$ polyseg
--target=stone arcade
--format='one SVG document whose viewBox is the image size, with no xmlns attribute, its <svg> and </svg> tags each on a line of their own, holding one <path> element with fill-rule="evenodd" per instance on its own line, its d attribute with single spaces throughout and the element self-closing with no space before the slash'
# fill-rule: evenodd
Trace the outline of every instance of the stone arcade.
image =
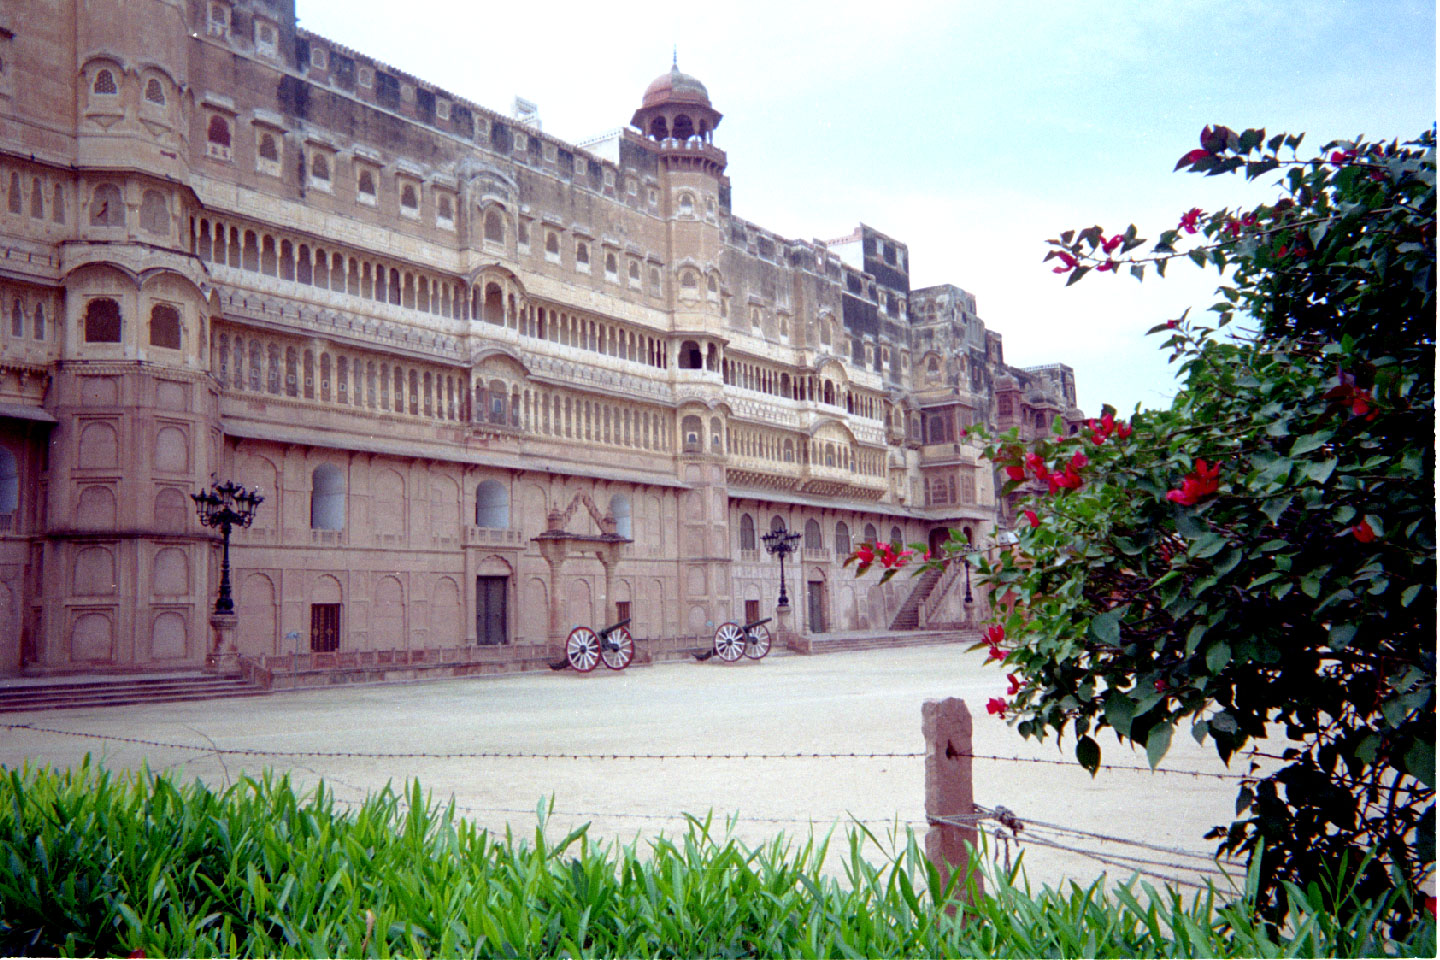
<svg viewBox="0 0 1440 960">
<path fill-rule="evenodd" d="M 233 541 L 237 652 L 250 663 L 314 651 L 402 662 L 416 650 L 479 648 L 501 666 L 539 655 L 561 630 L 630 615 L 634 634 L 658 644 L 771 610 L 778 571 L 758 538 L 781 522 L 804 536 L 789 573 L 797 635 L 964 620 L 954 576 L 857 582 L 839 563 L 862 540 L 932 541 L 958 529 L 984 544 L 1006 523 L 992 471 L 963 433 L 975 421 L 1037 433 L 1079 418 L 1070 368 L 1011 369 L 969 294 L 953 286 L 910 289 L 906 245 L 866 226 L 834 242 L 788 240 L 736 216 L 717 133 L 722 118 L 701 82 L 672 67 L 647 88 L 628 129 L 577 147 L 296 27 L 293 0 L 33 0 L 0 9 L 0 674 L 200 667 L 212 645 L 209 617 L 219 577 L 219 537 L 196 521 L 189 496 L 217 474 L 265 493 L 255 524 Z M 572 552 L 553 581 L 541 533 L 582 494 L 588 509 L 570 512 L 568 534 L 607 541 L 610 558 Z"/>
</svg>

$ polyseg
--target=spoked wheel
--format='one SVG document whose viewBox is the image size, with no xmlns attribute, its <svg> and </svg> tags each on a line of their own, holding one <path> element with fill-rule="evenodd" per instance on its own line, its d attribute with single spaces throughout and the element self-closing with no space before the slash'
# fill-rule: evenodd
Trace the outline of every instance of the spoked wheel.
<svg viewBox="0 0 1440 960">
<path fill-rule="evenodd" d="M 607 668 L 615 670 L 623 670 L 632 660 L 634 656 L 634 643 L 628 629 L 621 627 L 611 632 L 606 640 L 602 642 L 601 656 Z"/>
<path fill-rule="evenodd" d="M 770 631 L 763 625 L 759 625 L 751 629 L 749 640 L 745 647 L 745 656 L 757 660 L 762 658 L 770 651 L 772 643 Z"/>
<path fill-rule="evenodd" d="M 595 632 L 588 627 L 580 626 L 573 629 L 568 636 L 566 644 L 566 655 L 570 665 L 580 672 L 588 672 L 594 669 L 600 659 L 600 641 Z"/>
<path fill-rule="evenodd" d="M 717 629 L 714 640 L 714 651 L 724 662 L 735 662 L 743 655 L 745 646 L 743 632 L 739 626 L 733 622 L 725 622 Z"/>
</svg>

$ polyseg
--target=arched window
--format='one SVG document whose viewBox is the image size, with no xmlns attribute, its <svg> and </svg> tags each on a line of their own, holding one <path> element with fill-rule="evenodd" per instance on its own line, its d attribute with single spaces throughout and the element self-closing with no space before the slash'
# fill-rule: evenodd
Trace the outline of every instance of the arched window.
<svg viewBox="0 0 1440 960">
<path fill-rule="evenodd" d="M 722 427 L 720 419 L 716 417 L 712 417 L 710 422 L 711 436 L 711 453 L 719 454 L 723 452 L 723 448 Z"/>
<path fill-rule="evenodd" d="M 0 446 L 0 515 L 13 515 L 18 508 L 18 463 L 13 453 L 7 448 Z"/>
<path fill-rule="evenodd" d="M 756 535 L 754 519 L 749 513 L 741 514 L 739 539 L 740 543 L 740 549 L 754 551 L 756 547 Z"/>
<path fill-rule="evenodd" d="M 631 506 L 629 498 L 623 494 L 614 494 L 611 499 L 609 505 L 609 512 L 616 522 L 616 532 L 620 537 L 632 538 L 632 517 Z"/>
<path fill-rule="evenodd" d="M 258 154 L 263 159 L 271 161 L 278 161 L 279 155 L 277 138 L 272 133 L 263 133 L 260 139 L 258 147 Z"/>
<path fill-rule="evenodd" d="M 820 527 L 817 521 L 811 519 L 806 522 L 804 530 L 805 539 L 804 544 L 806 550 L 823 550 L 823 541 Z"/>
<path fill-rule="evenodd" d="M 159 190 L 144 190 L 140 212 L 140 227 L 148 233 L 163 236 L 169 234 L 171 225 L 168 205 L 164 196 Z"/>
<path fill-rule="evenodd" d="M 147 80 L 144 95 L 147 102 L 157 105 L 163 106 L 166 100 L 162 84 L 157 78 L 152 77 Z"/>
<path fill-rule="evenodd" d="M 693 216 L 694 206 L 693 198 L 687 193 L 680 196 L 678 206 L 680 215 L 686 217 Z"/>
<path fill-rule="evenodd" d="M 576 249 L 576 261 L 577 265 L 583 265 L 587 270 L 590 260 L 588 246 L 585 242 L 577 242 Z"/>
<path fill-rule="evenodd" d="M 34 311 L 33 332 L 34 339 L 39 340 L 45 339 L 46 335 L 46 328 L 44 308 L 43 304 L 37 304 Z"/>
<path fill-rule="evenodd" d="M 560 249 L 558 235 L 552 231 L 546 231 L 545 251 L 547 256 L 558 260 L 560 253 Z"/>
<path fill-rule="evenodd" d="M 848 556 L 851 551 L 849 526 L 842 521 L 836 523 L 835 534 L 835 549 L 837 557 L 842 556 Z"/>
<path fill-rule="evenodd" d="M 678 365 L 680 369 L 701 369 L 703 365 L 702 353 L 697 343 L 692 340 L 686 340 L 681 345 L 678 357 Z"/>
<path fill-rule="evenodd" d="M 770 524 L 770 532 L 774 533 L 785 529 L 786 527 L 784 520 L 780 515 L 773 515 Z"/>
<path fill-rule="evenodd" d="M 411 210 L 418 210 L 419 204 L 418 195 L 415 186 L 407 183 L 402 187 L 400 201 L 402 207 Z"/>
<path fill-rule="evenodd" d="M 122 328 L 120 307 L 115 300 L 108 298 L 98 298 L 88 302 L 84 323 L 85 341 L 90 342 L 120 342 Z"/>
<path fill-rule="evenodd" d="M 499 285 L 493 282 L 486 285 L 485 289 L 484 310 L 484 319 L 488 322 L 499 325 L 503 325 L 505 321 L 505 313 L 503 293 Z"/>
<path fill-rule="evenodd" d="M 892 526 L 890 533 L 890 543 L 897 548 L 903 545 L 903 536 L 901 530 L 898 526 Z"/>
<path fill-rule="evenodd" d="M 786 462 L 794 462 L 795 456 L 793 440 L 787 438 L 783 444 L 783 448 L 782 459 Z"/>
<path fill-rule="evenodd" d="M 692 120 L 687 114 L 680 114 L 674 118 L 672 129 L 672 138 L 679 140 L 686 141 L 695 135 L 694 125 Z"/>
<path fill-rule="evenodd" d="M 153 346 L 177 350 L 181 349 L 181 323 L 179 311 L 173 306 L 168 304 L 157 304 L 152 307 L 150 322 L 150 331 L 149 342 Z"/>
<path fill-rule="evenodd" d="M 482 482 L 477 488 L 476 505 L 476 525 L 483 528 L 500 529 L 508 529 L 510 525 L 508 490 L 499 482 L 493 479 Z"/>
<path fill-rule="evenodd" d="M 376 186 L 373 171 L 367 168 L 361 168 L 358 174 L 357 185 L 357 189 L 359 193 L 373 199 L 376 194 Z"/>
<path fill-rule="evenodd" d="M 634 261 L 630 261 L 628 265 L 628 277 L 632 284 L 638 286 L 640 282 L 640 272 L 638 263 Z"/>
<path fill-rule="evenodd" d="M 16 338 L 24 337 L 24 308 L 20 300 L 17 298 L 12 301 L 11 322 L 11 335 Z"/>
<path fill-rule="evenodd" d="M 876 527 L 873 524 L 867 523 L 864 528 L 864 539 L 866 543 L 875 544 L 878 535 Z"/>
<path fill-rule="evenodd" d="M 95 226 L 124 226 L 124 209 L 119 188 L 115 184 L 103 183 L 95 188 L 90 209 L 91 224 Z"/>
<path fill-rule="evenodd" d="M 113 95 L 119 92 L 112 71 L 108 69 L 100 69 L 95 76 L 92 87 L 93 93 L 105 95 Z"/>
<path fill-rule="evenodd" d="M 683 418 L 682 423 L 683 453 L 700 453 L 704 450 L 702 433 L 703 425 L 700 416 L 690 415 Z"/>
<path fill-rule="evenodd" d="M 345 522 L 345 478 L 340 468 L 332 464 L 322 464 L 315 469 L 312 475 L 311 529 L 337 531 L 343 529 Z"/>
<path fill-rule="evenodd" d="M 490 242 L 503 243 L 505 238 L 503 220 L 499 209 L 492 208 L 486 212 L 484 220 L 484 239 Z"/>
<path fill-rule="evenodd" d="M 330 172 L 328 160 L 323 152 L 317 152 L 312 156 L 311 169 L 311 175 L 313 180 L 322 181 L 328 183 L 330 179 Z"/>
<path fill-rule="evenodd" d="M 229 124 L 222 116 L 216 114 L 211 116 L 207 126 L 207 142 L 228 148 L 231 144 L 231 136 Z"/>
</svg>

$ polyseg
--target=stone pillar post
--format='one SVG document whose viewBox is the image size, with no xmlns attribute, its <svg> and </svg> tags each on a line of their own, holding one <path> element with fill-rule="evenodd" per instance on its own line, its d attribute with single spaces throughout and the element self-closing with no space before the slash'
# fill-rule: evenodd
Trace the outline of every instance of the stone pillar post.
<svg viewBox="0 0 1440 960">
<path fill-rule="evenodd" d="M 926 855 L 939 871 L 943 882 L 948 882 L 952 873 L 958 872 L 957 890 L 963 892 L 972 879 L 970 875 L 972 851 L 978 851 L 978 829 L 970 820 L 974 814 L 972 770 L 972 718 L 964 701 L 955 697 L 942 700 L 926 700 L 922 707 L 922 732 L 926 745 L 925 768 L 925 803 L 930 825 L 925 838 Z M 977 862 L 973 878 L 977 894 L 982 891 Z M 960 825 L 944 821 L 951 818 L 966 824 Z"/>
<path fill-rule="evenodd" d="M 223 675 L 236 675 L 240 673 L 239 655 L 234 638 L 238 619 L 235 614 L 212 613 L 209 620 L 212 627 L 213 645 L 206 658 L 205 665 L 207 671 Z"/>
</svg>

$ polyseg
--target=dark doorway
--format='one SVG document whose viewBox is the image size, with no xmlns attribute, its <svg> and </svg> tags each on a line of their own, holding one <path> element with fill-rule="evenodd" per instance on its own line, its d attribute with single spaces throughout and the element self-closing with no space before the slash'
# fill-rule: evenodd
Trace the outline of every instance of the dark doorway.
<svg viewBox="0 0 1440 960">
<path fill-rule="evenodd" d="M 339 644 L 341 603 L 320 603 L 311 605 L 311 628 L 310 649 L 314 652 L 329 652 L 337 650 Z"/>
<path fill-rule="evenodd" d="M 744 600 L 744 615 L 746 623 L 752 623 L 760 618 L 760 600 Z"/>
<path fill-rule="evenodd" d="M 477 576 L 477 642 L 481 645 L 502 645 L 507 643 L 507 596 L 508 576 Z"/>
<path fill-rule="evenodd" d="M 807 581 L 808 616 L 811 633 L 823 633 L 827 631 L 824 608 L 825 585 L 824 581 Z"/>
<path fill-rule="evenodd" d="M 943 550 L 944 544 L 949 542 L 951 532 L 949 528 L 943 527 L 939 527 L 931 530 L 928 539 L 928 546 L 932 557 L 940 556 Z"/>
</svg>

